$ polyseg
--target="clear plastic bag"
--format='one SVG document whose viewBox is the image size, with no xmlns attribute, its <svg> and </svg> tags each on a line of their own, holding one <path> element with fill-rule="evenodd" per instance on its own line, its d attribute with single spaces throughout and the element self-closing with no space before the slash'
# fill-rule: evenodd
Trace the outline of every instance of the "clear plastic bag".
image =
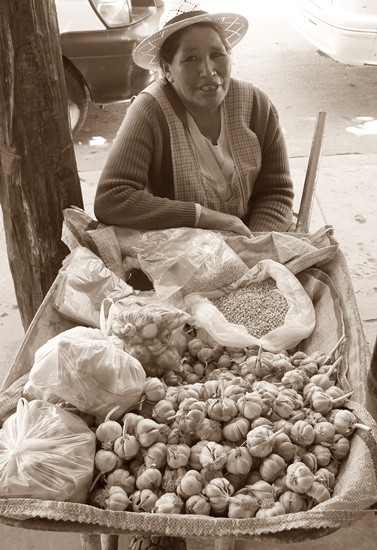
<svg viewBox="0 0 377 550">
<path fill-rule="evenodd" d="M 40 400 L 28 401 L 22 397 L 18 403 L 16 412 L 5 421 L 0 432 L 0 498 L 29 498 L 58 501 L 85 502 L 93 474 L 96 439 L 94 434 L 82 419 L 64 410 L 60 407 Z"/>
<path fill-rule="evenodd" d="M 292 348 L 311 334 L 315 326 L 315 311 L 312 301 L 296 277 L 283 265 L 272 260 L 262 260 L 235 283 L 216 292 L 202 293 L 195 293 L 185 297 L 185 309 L 194 316 L 196 325 L 202 328 L 216 341 L 222 345 L 241 348 L 255 345 L 260 346 L 269 351 L 276 352 Z M 229 295 L 256 282 L 264 281 L 271 277 L 276 283 L 277 291 L 287 300 L 287 310 L 283 324 L 260 337 L 252 336 L 244 325 L 229 322 L 213 302 L 222 296 Z"/>
<path fill-rule="evenodd" d="M 157 299 L 154 293 L 149 295 L 131 296 L 110 304 L 107 313 L 106 325 L 110 331 L 123 341 L 125 349 L 134 357 L 138 359 L 149 376 L 159 375 L 168 370 L 181 371 L 181 358 L 187 342 L 182 330 L 183 325 L 192 321 L 192 317 L 181 309 Z"/>
<path fill-rule="evenodd" d="M 146 374 L 139 361 L 123 350 L 122 342 L 116 338 L 107 336 L 104 332 L 99 329 L 88 328 L 79 326 L 63 332 L 46 342 L 35 354 L 35 360 L 30 373 L 29 380 L 25 387 L 24 396 L 34 398 L 41 398 L 55 400 L 56 396 L 70 403 L 83 412 L 102 418 L 114 407 L 119 406 L 118 410 L 111 415 L 115 419 L 120 417 L 138 402 L 142 394 Z"/>
<path fill-rule="evenodd" d="M 157 296 L 162 299 L 169 299 L 179 293 L 179 298 L 194 291 L 205 292 L 219 289 L 236 281 L 248 270 L 247 266 L 235 252 L 229 247 L 221 236 L 211 231 L 184 227 L 158 231 L 147 232 L 142 235 L 143 248 L 138 250 L 138 259 L 142 270 L 146 273 L 153 283 Z"/>
<path fill-rule="evenodd" d="M 102 302 L 105 298 L 111 296 L 116 300 L 133 293 L 133 288 L 107 268 L 102 260 L 87 248 L 77 247 L 67 256 L 59 273 L 59 281 L 54 297 L 54 306 L 61 315 L 84 325 L 96 328 L 100 328 L 100 310 Z"/>
</svg>

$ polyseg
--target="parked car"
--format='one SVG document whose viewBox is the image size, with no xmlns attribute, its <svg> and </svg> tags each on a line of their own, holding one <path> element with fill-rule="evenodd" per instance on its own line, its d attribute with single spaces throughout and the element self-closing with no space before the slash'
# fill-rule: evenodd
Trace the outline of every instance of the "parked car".
<svg viewBox="0 0 377 550">
<path fill-rule="evenodd" d="M 354 65 L 377 65 L 377 0 L 290 0 L 287 4 L 287 18 L 298 31 L 320 52 L 342 63 Z"/>
<path fill-rule="evenodd" d="M 85 120 L 90 100 L 100 105 L 127 100 L 138 93 L 157 77 L 157 73 L 139 68 L 132 60 L 132 52 L 136 44 L 157 29 L 164 2 L 159 0 L 55 0 L 56 5 L 62 52 L 72 133 L 77 133 L 81 128 Z"/>
</svg>

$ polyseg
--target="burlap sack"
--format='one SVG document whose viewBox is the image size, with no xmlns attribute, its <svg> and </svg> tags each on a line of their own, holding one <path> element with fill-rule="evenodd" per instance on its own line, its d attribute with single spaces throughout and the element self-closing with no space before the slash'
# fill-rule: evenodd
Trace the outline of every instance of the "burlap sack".
<svg viewBox="0 0 377 550">
<path fill-rule="evenodd" d="M 251 238 L 240 236 L 236 236 L 232 233 L 217 232 L 250 268 L 263 259 L 268 258 L 283 264 L 295 274 L 314 265 L 320 265 L 332 259 L 338 248 L 338 244 L 333 236 L 333 230 L 331 226 L 326 226 L 313 234 L 303 235 L 292 233 L 282 233 L 272 232 L 264 234 L 257 234 Z M 72 250 L 78 245 L 85 246 L 102 258 L 106 266 L 122 278 L 127 278 L 124 266 L 124 261 L 126 257 L 136 258 L 136 249 L 144 247 L 142 236 L 145 232 L 116 226 L 105 226 L 94 220 L 79 208 L 69 208 L 64 210 L 64 219 L 62 235 L 63 242 Z"/>
<path fill-rule="evenodd" d="M 377 502 L 377 426 L 365 408 L 365 395 L 369 356 L 345 260 L 332 238 L 330 229 L 326 227 L 323 231 L 311 236 L 268 234 L 247 241 L 243 238 L 229 237 L 227 241 L 249 265 L 260 260 L 264 249 L 264 257 L 274 256 L 296 272 L 300 281 L 313 300 L 317 317 L 317 325 L 311 336 L 300 345 L 301 349 L 307 352 L 317 350 L 329 352 L 345 333 L 346 340 L 337 352 L 343 356 L 339 374 L 341 385 L 354 390 L 351 407 L 360 422 L 370 426 L 370 431 L 357 430 L 352 439 L 351 450 L 340 471 L 332 498 L 308 511 L 267 518 L 235 519 L 182 515 L 171 515 L 105 511 L 89 505 L 18 499 L 0 500 L 0 515 L 7 521 L 46 518 L 43 528 L 48 529 L 48 522 L 52 520 L 63 520 L 67 522 L 66 530 L 102 529 L 107 532 L 133 532 L 186 537 L 237 538 L 246 538 L 263 536 L 278 537 L 282 542 L 311 539 L 314 529 L 320 534 L 326 534 L 343 526 L 347 526 L 362 518 L 366 511 Z M 99 247 L 95 228 L 88 236 L 92 246 Z M 65 227 L 65 236 L 74 245 L 73 231 Z M 83 234 L 87 238 L 85 228 L 76 241 L 83 245 Z M 119 243 L 113 247 L 117 254 L 125 248 Z M 17 365 L 13 365 L 13 380 L 16 380 Z M 321 269 L 312 266 L 321 264 Z M 137 238 L 137 234 L 133 233 L 132 238 Z"/>
</svg>

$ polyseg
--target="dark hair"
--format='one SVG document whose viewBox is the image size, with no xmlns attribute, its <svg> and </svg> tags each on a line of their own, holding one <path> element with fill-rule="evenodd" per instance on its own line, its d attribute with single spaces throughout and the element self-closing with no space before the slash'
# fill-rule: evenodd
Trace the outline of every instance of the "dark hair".
<svg viewBox="0 0 377 550">
<path fill-rule="evenodd" d="M 209 27 L 214 29 L 218 34 L 227 52 L 229 52 L 230 49 L 223 32 L 221 27 L 215 23 L 210 21 L 202 21 L 188 26 L 183 28 L 176 31 L 167 38 L 163 43 L 160 49 L 160 60 L 162 59 L 170 63 L 171 63 L 179 47 L 179 43 L 182 37 L 187 30 L 193 27 Z"/>
</svg>

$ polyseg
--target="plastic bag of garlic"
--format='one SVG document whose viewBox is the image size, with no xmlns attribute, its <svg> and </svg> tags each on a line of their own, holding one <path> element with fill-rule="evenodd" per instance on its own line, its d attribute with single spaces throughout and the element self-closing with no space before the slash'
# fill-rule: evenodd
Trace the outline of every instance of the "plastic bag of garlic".
<svg viewBox="0 0 377 550">
<path fill-rule="evenodd" d="M 312 301 L 299 281 L 285 266 L 272 260 L 262 260 L 234 283 L 217 291 L 191 294 L 185 297 L 185 310 L 195 317 L 195 323 L 206 331 L 216 341 L 223 346 L 244 347 L 255 345 L 261 346 L 266 350 L 276 352 L 294 347 L 313 332 L 315 325 L 315 311 Z"/>
</svg>

